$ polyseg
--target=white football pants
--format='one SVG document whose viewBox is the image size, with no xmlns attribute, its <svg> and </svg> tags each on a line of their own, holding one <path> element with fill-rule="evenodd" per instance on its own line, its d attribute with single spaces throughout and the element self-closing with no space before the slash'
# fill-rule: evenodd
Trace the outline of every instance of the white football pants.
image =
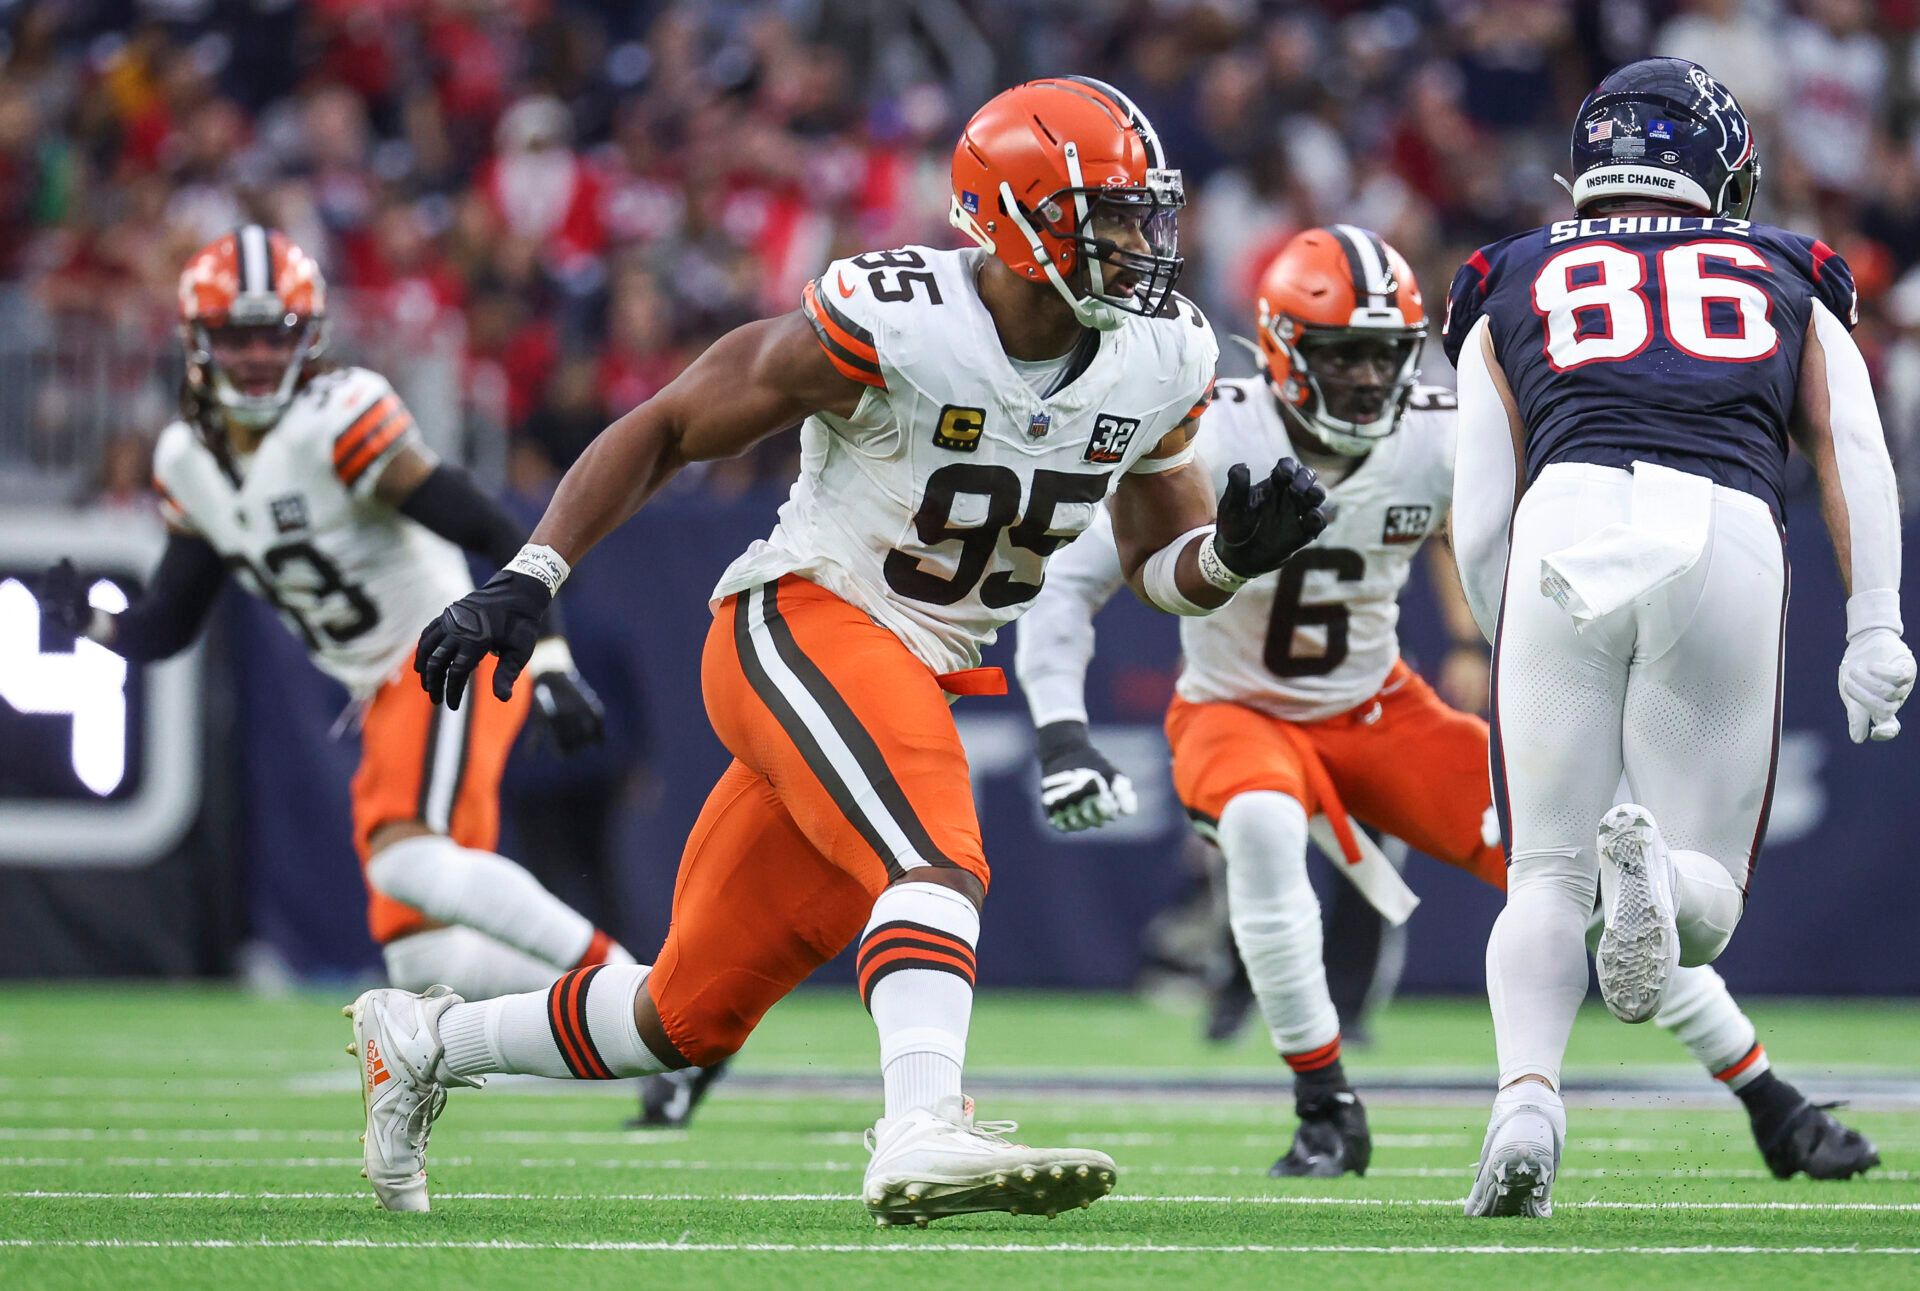
<svg viewBox="0 0 1920 1291">
<path fill-rule="evenodd" d="M 1764 502 L 1716 484 L 1705 550 L 1696 565 L 1673 581 L 1576 632 L 1574 620 L 1540 590 L 1541 560 L 1631 516 L 1633 474 L 1623 469 L 1558 463 L 1542 469 L 1516 510 L 1495 658 L 1491 756 L 1494 793 L 1511 847 L 1508 901 L 1488 942 L 1488 982 L 1503 1084 L 1529 1074 L 1557 1083 L 1565 1042 L 1587 984 L 1585 930 L 1598 882 L 1596 828 L 1625 775 L 1633 800 L 1650 809 L 1675 860 L 1675 895 L 1684 964 L 1709 963 L 1730 937 L 1764 832 L 1777 750 L 1786 571 L 1780 532 Z"/>
</svg>

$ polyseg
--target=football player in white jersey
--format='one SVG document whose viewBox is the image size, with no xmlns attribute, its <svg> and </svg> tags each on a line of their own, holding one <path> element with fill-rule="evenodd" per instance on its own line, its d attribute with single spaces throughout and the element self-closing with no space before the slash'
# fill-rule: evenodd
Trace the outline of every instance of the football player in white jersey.
<svg viewBox="0 0 1920 1291">
<path fill-rule="evenodd" d="M 1266 373 L 1218 383 L 1202 457 L 1212 461 L 1298 456 L 1326 480 L 1333 517 L 1319 542 L 1276 573 L 1254 581 L 1217 615 L 1182 622 L 1183 667 L 1167 723 L 1176 789 L 1201 831 L 1220 845 L 1226 858 L 1229 922 L 1277 1050 L 1293 1071 L 1299 1126 L 1290 1149 L 1270 1170 L 1274 1176 L 1365 1174 L 1371 1148 L 1364 1111 L 1341 1067 L 1340 1026 L 1323 969 L 1321 912 L 1304 865 L 1310 829 L 1389 917 L 1404 918 L 1412 903 L 1369 840 L 1349 825 L 1346 812 L 1504 889 L 1506 866 L 1493 816 L 1486 722 L 1449 708 L 1399 657 L 1397 603 L 1420 545 L 1449 515 L 1456 419 L 1450 392 L 1415 385 L 1425 318 L 1416 282 L 1402 258 L 1370 231 L 1341 224 L 1298 234 L 1262 274 L 1259 333 Z M 1056 828 L 1083 830 L 1134 810 L 1131 786 L 1089 740 L 1083 683 L 1094 643 L 1093 616 L 1124 581 L 1110 536 L 1099 525 L 1060 556 L 1018 632 L 1016 666 L 1040 737 L 1043 805 Z M 1874 1147 L 1771 1073 L 1754 1029 L 1711 967 L 1680 969 L 1657 1019 L 1746 1104 L 1762 1154 L 1776 1174 L 1842 1179 L 1878 1163 Z M 1456 590 L 1455 641 L 1485 648 Z"/>
<path fill-rule="evenodd" d="M 284 234 L 251 223 L 210 243 L 187 262 L 179 284 L 180 324 L 188 357 L 181 416 L 161 433 L 155 451 L 155 485 L 170 535 L 146 593 L 118 615 L 91 606 L 87 582 L 65 561 L 41 580 L 42 600 L 69 628 L 137 662 L 166 658 L 192 644 L 229 572 L 278 611 L 320 669 L 349 689 L 359 710 L 363 757 L 352 784 L 354 839 L 369 888 L 369 927 L 395 983 L 417 988 L 453 980 L 477 996 L 533 989 L 580 965 L 632 958 L 519 865 L 496 854 L 499 778 L 530 703 L 564 748 L 600 738 L 599 702 L 574 670 L 563 638 L 551 634 L 538 647 L 529 684 L 456 713 L 430 703 L 406 668 L 421 619 L 472 587 L 464 551 L 498 560 L 518 549 L 523 531 L 458 469 L 437 461 L 387 380 L 368 369 L 325 366 L 325 283 L 318 265 Z"/>
<path fill-rule="evenodd" d="M 495 683 L 519 670 L 550 599 L 575 562 L 686 463 L 730 455 L 802 419 L 803 469 L 771 535 L 734 562 L 715 589 L 702 678 L 710 719 L 735 760 L 709 798 L 683 855 L 668 940 L 651 968 L 604 968 L 562 979 L 553 992 L 468 1005 L 451 996 L 372 992 L 351 1005 L 357 1044 L 377 1043 L 396 1081 L 368 1085 L 367 1172 L 388 1207 L 425 1208 L 424 1132 L 448 1085 L 474 1084 L 493 1071 L 596 1078 L 710 1063 L 736 1050 L 766 1011 L 814 969 L 857 938 L 859 989 L 879 1032 L 886 1107 L 873 1132 L 863 1200 L 882 1225 L 984 1210 L 1047 1214 L 1089 1204 L 1113 1187 L 1114 1162 L 1095 1150 L 1022 1148 L 973 1116 L 961 1084 L 987 864 L 950 697 L 1005 689 L 979 653 L 1037 595 L 1047 559 L 1110 505 L 1124 569 L 1143 596 L 1171 613 L 1206 614 L 1310 541 L 1325 521 L 1311 474 L 1286 461 L 1258 479 L 1238 466 L 1219 505 L 1190 445 L 1218 355 L 1207 321 L 1174 292 L 1181 185 L 1146 118 L 1114 87 L 1077 77 L 1029 82 L 996 96 L 969 121 L 952 159 L 952 218 L 978 249 L 907 248 L 838 260 L 805 289 L 802 309 L 723 336 L 659 395 L 611 425 L 568 473 L 528 547 L 480 591 L 458 600 L 423 633 L 418 658 L 426 687 L 456 704 L 488 652 L 501 656 Z"/>
</svg>

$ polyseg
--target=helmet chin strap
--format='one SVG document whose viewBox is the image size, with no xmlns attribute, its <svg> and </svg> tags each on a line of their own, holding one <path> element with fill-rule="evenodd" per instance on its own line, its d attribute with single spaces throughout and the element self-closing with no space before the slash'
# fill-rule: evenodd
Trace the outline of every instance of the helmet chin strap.
<svg viewBox="0 0 1920 1291">
<path fill-rule="evenodd" d="M 1081 298 L 1067 284 L 1034 227 L 1024 216 L 1008 182 L 1001 181 L 1000 198 L 1009 217 L 1027 241 L 1036 260 L 1058 293 L 1069 305 L 1076 317 L 1083 325 L 1102 331 L 1114 330 L 1125 322 L 1120 310 L 1094 297 Z"/>
</svg>

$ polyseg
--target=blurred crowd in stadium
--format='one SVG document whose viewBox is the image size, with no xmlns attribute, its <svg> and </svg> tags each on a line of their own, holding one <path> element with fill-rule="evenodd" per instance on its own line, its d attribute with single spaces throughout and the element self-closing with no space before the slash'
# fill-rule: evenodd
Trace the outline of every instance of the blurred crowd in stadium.
<svg viewBox="0 0 1920 1291">
<path fill-rule="evenodd" d="M 794 307 L 804 280 L 836 254 L 914 240 L 946 245 L 946 167 L 957 125 L 992 90 L 1034 74 L 1073 70 L 1111 79 L 1138 99 L 1188 178 L 1185 286 L 1224 331 L 1249 329 L 1257 268 L 1297 228 L 1338 219 L 1371 225 L 1409 255 L 1432 304 L 1473 246 L 1567 213 L 1551 173 L 1565 164 L 1565 123 L 1584 92 L 1611 66 L 1654 51 L 1702 60 L 1735 91 L 1755 120 L 1765 165 L 1757 217 L 1819 232 L 1854 264 L 1895 454 L 1920 471 L 1920 47 L 1915 0 L 1415 0 L 1389 5 L 1202 0 L 813 0 L 598 4 L 567 0 L 0 0 L 0 288 L 19 317 L 172 346 L 167 312 L 178 267 L 195 247 L 248 216 L 279 224 L 316 255 L 353 308 L 404 331 L 462 323 L 460 398 L 507 432 L 515 482 L 530 488 L 570 461 L 601 424 L 654 392 L 711 337 L 746 318 Z M 734 491 L 791 473 L 790 440 L 708 472 L 683 487 Z M 139 434 L 116 441 L 103 474 L 109 493 L 144 480 Z M 128 400 L 127 417 L 149 435 L 167 415 L 164 400 Z"/>
</svg>

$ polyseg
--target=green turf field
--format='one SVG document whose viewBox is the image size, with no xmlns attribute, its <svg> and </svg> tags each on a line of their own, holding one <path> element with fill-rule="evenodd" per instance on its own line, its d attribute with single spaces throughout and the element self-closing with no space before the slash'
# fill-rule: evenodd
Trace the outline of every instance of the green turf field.
<svg viewBox="0 0 1920 1291">
<path fill-rule="evenodd" d="M 1775 1183 L 1764 1171 L 1736 1102 L 1689 1066 L 1683 1050 L 1653 1027 L 1626 1028 L 1595 1012 L 1574 1033 L 1570 1143 L 1551 1221 L 1467 1221 L 1458 1214 L 1484 1123 L 1491 1048 L 1483 1002 L 1404 1003 L 1378 1022 L 1376 1044 L 1348 1059 L 1357 1080 L 1373 1080 L 1374 1169 L 1365 1180 L 1272 1182 L 1263 1173 L 1291 1132 L 1279 1066 L 1253 1034 L 1225 1050 L 1204 1047 L 1188 1012 L 1115 997 L 985 995 L 975 1016 L 973 1086 L 983 1118 L 1019 1118 L 1023 1141 L 1083 1143 L 1111 1151 L 1122 1169 L 1114 1197 L 1054 1221 L 982 1216 L 878 1232 L 854 1198 L 865 1156 L 860 1134 L 877 1110 L 872 1028 L 849 991 L 808 992 L 777 1008 L 690 1133 L 626 1133 L 627 1087 L 500 1082 L 486 1091 L 456 1091 L 433 1140 L 434 1213 L 404 1217 L 378 1212 L 357 1173 L 359 1094 L 335 997 L 262 1000 L 216 990 L 16 988 L 0 993 L 0 1288 L 210 1288 L 647 1286 L 895 1288 L 908 1285 L 1465 1286 L 1523 1277 L 1544 1286 L 1920 1286 L 1920 1017 L 1911 1005 L 1765 1003 L 1753 1010 L 1779 1070 L 1817 1093 L 1851 1089 L 1861 1101 L 1845 1114 L 1879 1141 L 1884 1167 L 1850 1184 Z"/>
</svg>

